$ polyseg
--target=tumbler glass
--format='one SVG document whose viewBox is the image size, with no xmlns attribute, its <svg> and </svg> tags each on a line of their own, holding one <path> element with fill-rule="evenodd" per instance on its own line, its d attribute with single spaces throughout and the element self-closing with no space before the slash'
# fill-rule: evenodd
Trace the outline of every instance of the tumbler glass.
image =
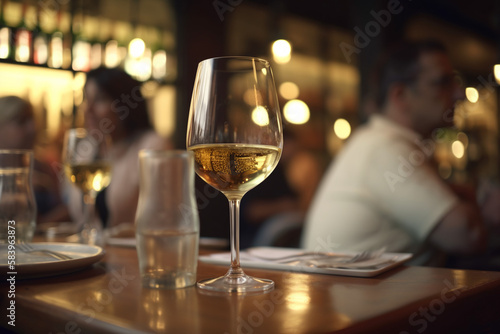
<svg viewBox="0 0 500 334">
<path fill-rule="evenodd" d="M 139 263 L 143 286 L 151 288 L 181 288 L 194 285 L 196 281 L 199 233 L 199 219 L 194 190 L 194 157 L 192 152 L 178 150 L 174 151 L 150 150 L 143 150 L 139 152 L 140 174 L 140 189 L 138 206 L 136 216 L 136 234 Z"/>
<path fill-rule="evenodd" d="M 35 231 L 37 210 L 32 183 L 33 161 L 33 152 L 30 150 L 0 150 L 0 243 L 29 242 L 32 240 Z"/>
</svg>

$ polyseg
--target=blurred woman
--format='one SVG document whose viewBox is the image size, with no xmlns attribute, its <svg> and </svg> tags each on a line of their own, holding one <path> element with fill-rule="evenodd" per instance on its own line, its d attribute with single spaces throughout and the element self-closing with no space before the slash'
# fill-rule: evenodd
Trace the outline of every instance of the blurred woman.
<svg viewBox="0 0 500 334">
<path fill-rule="evenodd" d="M 113 226 L 123 223 L 133 223 L 135 216 L 139 192 L 138 154 L 141 149 L 167 149 L 171 147 L 169 141 L 157 134 L 153 128 L 149 118 L 146 101 L 141 92 L 141 84 L 126 73 L 120 69 L 98 68 L 87 73 L 87 79 L 84 89 L 84 122 L 86 129 L 96 134 L 110 135 L 112 143 L 111 153 L 112 169 L 112 176 L 110 185 L 98 195 L 96 205 L 102 219 L 107 226 Z"/>
</svg>

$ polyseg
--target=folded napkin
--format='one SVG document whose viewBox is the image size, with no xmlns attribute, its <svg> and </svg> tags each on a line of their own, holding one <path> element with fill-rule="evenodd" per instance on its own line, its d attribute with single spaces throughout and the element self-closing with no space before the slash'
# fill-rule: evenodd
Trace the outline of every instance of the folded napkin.
<svg viewBox="0 0 500 334">
<path fill-rule="evenodd" d="M 299 249 L 264 247 L 255 247 L 240 252 L 240 261 L 243 268 L 256 268 L 300 272 L 362 277 L 370 277 L 378 275 L 402 264 L 413 256 L 412 254 L 404 253 L 383 253 L 379 257 L 352 263 L 339 263 L 339 260 L 351 258 L 355 253 L 338 253 L 330 258 L 315 258 L 312 256 L 309 258 L 303 258 L 287 263 L 277 262 L 274 260 L 287 256 L 303 253 L 305 250 Z M 213 264 L 226 265 L 230 265 L 230 252 L 218 253 L 200 257 L 200 261 Z M 261 256 L 266 258 L 264 259 L 258 258 Z"/>
</svg>

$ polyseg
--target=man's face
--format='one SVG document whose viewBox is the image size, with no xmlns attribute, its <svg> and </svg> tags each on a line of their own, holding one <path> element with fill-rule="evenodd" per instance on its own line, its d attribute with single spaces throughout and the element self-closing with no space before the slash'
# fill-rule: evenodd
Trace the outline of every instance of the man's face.
<svg viewBox="0 0 500 334">
<path fill-rule="evenodd" d="M 453 125 L 454 108 L 457 101 L 464 98 L 464 91 L 457 83 L 455 74 L 449 59 L 446 54 L 438 52 L 427 52 L 420 55 L 420 71 L 414 83 L 409 87 L 408 94 L 408 106 L 414 129 L 420 133 L 428 136 L 434 129 L 442 127 L 448 127 Z"/>
</svg>

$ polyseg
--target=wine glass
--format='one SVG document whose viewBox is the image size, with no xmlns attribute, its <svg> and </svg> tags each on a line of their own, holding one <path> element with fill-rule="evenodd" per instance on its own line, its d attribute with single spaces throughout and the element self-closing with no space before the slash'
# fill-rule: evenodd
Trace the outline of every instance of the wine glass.
<svg viewBox="0 0 500 334">
<path fill-rule="evenodd" d="M 80 241 L 86 244 L 103 245 L 102 227 L 102 223 L 95 213 L 95 201 L 97 193 L 109 185 L 111 177 L 111 165 L 107 158 L 110 144 L 109 136 L 99 133 L 90 134 L 85 128 L 75 128 L 67 131 L 65 135 L 63 154 L 64 171 L 68 179 L 82 191 L 83 195 L 83 219 L 80 223 Z"/>
<path fill-rule="evenodd" d="M 283 145 L 282 125 L 275 85 L 269 61 L 252 57 L 221 57 L 204 60 L 199 64 L 194 85 L 189 115 L 187 134 L 187 149 L 194 152 L 196 172 L 204 181 L 224 194 L 229 201 L 230 213 L 230 232 L 231 264 L 227 273 L 223 276 L 198 282 L 197 287 L 213 291 L 234 292 L 262 292 L 274 289 L 274 281 L 251 277 L 245 274 L 240 266 L 239 253 L 239 230 L 240 202 L 244 194 L 262 182 L 275 168 L 280 158 Z"/>
</svg>

